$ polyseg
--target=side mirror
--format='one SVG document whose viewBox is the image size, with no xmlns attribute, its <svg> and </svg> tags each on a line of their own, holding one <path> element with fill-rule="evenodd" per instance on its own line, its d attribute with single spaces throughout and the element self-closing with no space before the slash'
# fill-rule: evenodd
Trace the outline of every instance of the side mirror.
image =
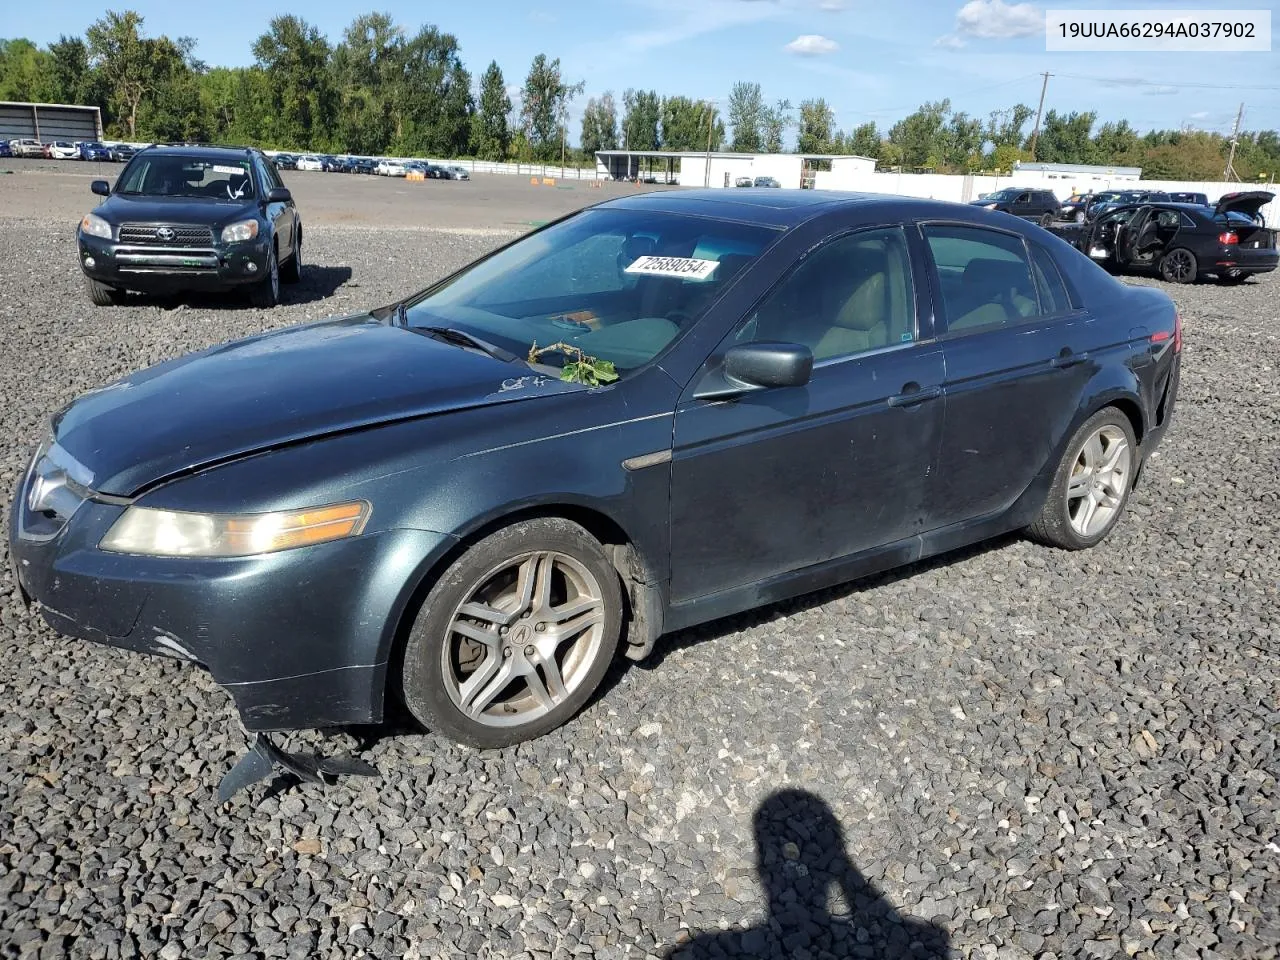
<svg viewBox="0 0 1280 960">
<path fill-rule="evenodd" d="M 725 399 L 756 390 L 782 387 L 801 386 L 809 382 L 814 362 L 811 350 L 803 345 L 777 342 L 753 342 L 733 346 L 727 351 L 719 368 L 710 372 L 694 394 L 696 399 Z"/>
<path fill-rule="evenodd" d="M 96 180 L 91 182 L 90 189 L 95 195 L 106 196 L 110 196 L 110 186 L 107 180 Z"/>
<path fill-rule="evenodd" d="M 290 202 L 292 198 L 290 190 L 283 187 L 278 187 L 270 190 L 267 195 L 266 200 L 270 203 L 282 202 L 285 203 Z"/>
</svg>

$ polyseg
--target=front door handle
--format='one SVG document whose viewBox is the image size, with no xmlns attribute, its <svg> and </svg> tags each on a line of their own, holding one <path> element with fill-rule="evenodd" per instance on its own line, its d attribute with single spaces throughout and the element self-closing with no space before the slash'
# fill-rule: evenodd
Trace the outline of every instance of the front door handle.
<svg viewBox="0 0 1280 960">
<path fill-rule="evenodd" d="M 899 407 L 911 406 L 942 396 L 942 386 L 935 386 L 924 388 L 914 381 L 904 385 L 900 394 L 891 396 L 887 399 L 888 406 Z"/>
<path fill-rule="evenodd" d="M 1065 348 L 1059 354 L 1050 360 L 1050 365 L 1055 368 L 1062 369 L 1068 368 L 1084 362 L 1088 359 L 1088 353 L 1074 353 Z"/>
</svg>

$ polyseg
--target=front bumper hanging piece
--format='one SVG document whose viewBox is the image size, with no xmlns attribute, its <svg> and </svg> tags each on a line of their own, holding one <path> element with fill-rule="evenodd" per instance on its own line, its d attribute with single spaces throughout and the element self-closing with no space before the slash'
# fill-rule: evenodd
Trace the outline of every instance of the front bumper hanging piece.
<svg viewBox="0 0 1280 960">
<path fill-rule="evenodd" d="M 376 777 L 381 776 L 375 767 L 361 760 L 349 757 L 321 757 L 316 755 L 289 753 L 277 746 L 266 733 L 257 733 L 250 748 L 221 780 L 218 789 L 218 804 L 224 804 L 242 790 L 265 779 L 279 769 L 303 782 L 331 784 L 340 776 L 357 776 Z"/>
</svg>

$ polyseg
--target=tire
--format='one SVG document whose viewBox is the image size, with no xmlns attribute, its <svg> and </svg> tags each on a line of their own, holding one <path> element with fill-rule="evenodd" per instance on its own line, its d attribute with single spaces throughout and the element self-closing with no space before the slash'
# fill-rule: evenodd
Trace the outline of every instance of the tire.
<svg viewBox="0 0 1280 960">
<path fill-rule="evenodd" d="M 283 282 L 293 284 L 300 282 L 302 278 L 303 264 L 302 254 L 303 248 L 303 236 L 300 228 L 295 241 L 293 254 L 280 270 L 280 277 Z"/>
<path fill-rule="evenodd" d="M 92 303 L 97 306 L 109 306 L 118 305 L 124 300 L 124 292 L 108 285 L 99 282 L 91 278 L 86 277 L 86 286 L 89 297 Z"/>
<path fill-rule="evenodd" d="M 1187 284 L 1195 281 L 1198 273 L 1198 263 L 1194 254 L 1185 248 L 1175 248 L 1164 254 L 1160 261 L 1159 266 L 1160 275 L 1166 282 Z"/>
<path fill-rule="evenodd" d="M 405 705 L 420 723 L 459 742 L 483 748 L 498 748 L 541 736 L 568 721 L 583 707 L 603 678 L 617 649 L 624 609 L 619 577 L 600 544 L 583 527 L 559 517 L 525 520 L 499 530 L 470 547 L 433 585 L 412 627 L 404 653 L 401 687 Z M 564 635 L 555 640 L 540 620 L 556 625 L 553 612 L 574 609 L 560 628 Z M 550 571 L 548 600 L 537 600 L 545 570 Z"/>
<path fill-rule="evenodd" d="M 1139 464 L 1137 444 L 1129 418 L 1115 407 L 1106 407 L 1093 415 L 1073 434 L 1054 476 L 1048 497 L 1040 515 L 1027 531 L 1031 538 L 1050 546 L 1068 550 L 1088 549 L 1101 542 L 1114 528 L 1123 514 Z M 1085 513 L 1091 500 L 1094 505 L 1091 512 Z"/>
<path fill-rule="evenodd" d="M 1055 217 L 1052 212 L 1046 212 L 1039 218 L 1039 223 L 1042 227 L 1047 228 L 1053 224 Z"/>
<path fill-rule="evenodd" d="M 252 287 L 249 295 L 250 303 L 256 307 L 266 309 L 272 308 L 278 305 L 280 301 L 280 272 L 277 247 L 273 244 L 268 260 L 266 276 Z"/>
</svg>

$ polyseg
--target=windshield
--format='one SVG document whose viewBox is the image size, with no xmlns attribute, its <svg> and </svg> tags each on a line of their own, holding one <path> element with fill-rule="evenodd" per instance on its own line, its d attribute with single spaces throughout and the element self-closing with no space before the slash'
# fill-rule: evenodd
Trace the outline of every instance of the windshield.
<svg viewBox="0 0 1280 960">
<path fill-rule="evenodd" d="M 143 153 L 135 157 L 122 175 L 116 189 L 117 193 L 151 196 L 186 197 L 199 197 L 228 200 L 250 199 L 254 196 L 253 179 L 250 173 L 248 157 L 233 162 L 185 155 L 172 155 Z"/>
<path fill-rule="evenodd" d="M 983 198 L 986 201 L 993 201 L 1012 200 L 1017 198 L 1023 191 L 1012 188 L 1006 188 L 990 194 Z"/>
<path fill-rule="evenodd" d="M 540 348 L 563 342 L 591 357 L 612 362 L 620 374 L 647 364 L 700 317 L 735 275 L 753 262 L 778 234 L 769 228 L 663 213 L 605 209 L 589 210 L 531 235 L 469 269 L 408 307 L 405 320 L 410 327 L 452 326 L 526 358 L 535 342 Z M 559 368 L 568 359 L 560 352 L 543 353 L 539 362 Z"/>
</svg>

